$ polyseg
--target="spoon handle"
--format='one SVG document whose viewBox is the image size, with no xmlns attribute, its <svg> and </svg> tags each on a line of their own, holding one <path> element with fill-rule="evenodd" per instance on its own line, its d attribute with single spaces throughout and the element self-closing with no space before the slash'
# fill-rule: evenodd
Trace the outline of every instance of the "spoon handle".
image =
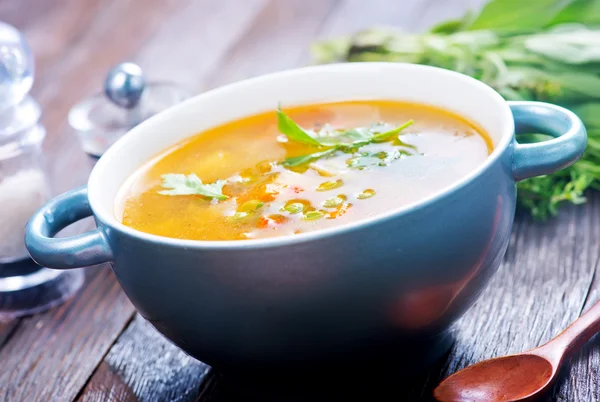
<svg viewBox="0 0 600 402">
<path fill-rule="evenodd" d="M 598 301 L 586 312 L 556 337 L 538 349 L 539 353 L 552 359 L 558 363 L 560 361 L 578 350 L 593 336 L 600 331 L 600 301 Z"/>
</svg>

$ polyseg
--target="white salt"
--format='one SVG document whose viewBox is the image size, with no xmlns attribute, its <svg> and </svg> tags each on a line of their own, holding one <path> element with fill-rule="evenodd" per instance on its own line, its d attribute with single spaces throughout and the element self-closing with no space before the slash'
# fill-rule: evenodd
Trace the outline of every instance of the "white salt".
<svg viewBox="0 0 600 402">
<path fill-rule="evenodd" d="M 27 222 L 34 213 L 49 199 L 50 193 L 44 173 L 38 169 L 30 169 L 20 171 L 11 176 L 4 177 L 0 182 L 0 262 L 8 262 L 22 259 L 28 255 L 24 244 L 25 228 Z"/>
</svg>

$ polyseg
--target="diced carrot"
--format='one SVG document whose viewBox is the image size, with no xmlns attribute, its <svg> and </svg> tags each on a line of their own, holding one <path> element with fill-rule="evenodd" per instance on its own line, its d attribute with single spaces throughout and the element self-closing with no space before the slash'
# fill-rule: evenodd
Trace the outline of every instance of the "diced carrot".
<svg viewBox="0 0 600 402">
<path fill-rule="evenodd" d="M 258 228 L 264 228 L 268 227 L 269 223 L 269 219 L 268 219 L 265 217 L 261 217 L 258 222 L 257 225 Z"/>
</svg>

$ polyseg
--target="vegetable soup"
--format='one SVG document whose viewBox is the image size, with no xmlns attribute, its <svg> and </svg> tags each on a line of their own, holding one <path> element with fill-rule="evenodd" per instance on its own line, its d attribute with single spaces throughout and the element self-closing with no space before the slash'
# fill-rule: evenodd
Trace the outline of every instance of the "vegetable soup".
<svg viewBox="0 0 600 402">
<path fill-rule="evenodd" d="M 239 240 L 291 235 L 340 225 L 374 216 L 421 200 L 456 182 L 482 164 L 492 151 L 492 143 L 487 134 L 474 124 L 445 110 L 425 105 L 394 101 L 348 101 L 287 108 L 274 106 L 274 110 L 227 123 L 201 133 L 180 143 L 148 162 L 126 182 L 122 190 L 117 211 L 123 224 L 143 232 L 180 239 L 213 240 Z"/>
</svg>

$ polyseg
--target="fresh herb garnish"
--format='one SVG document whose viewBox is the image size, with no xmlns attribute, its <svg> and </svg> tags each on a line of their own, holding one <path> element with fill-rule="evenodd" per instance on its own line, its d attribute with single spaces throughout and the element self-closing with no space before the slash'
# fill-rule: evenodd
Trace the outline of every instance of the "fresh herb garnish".
<svg viewBox="0 0 600 402">
<path fill-rule="evenodd" d="M 289 139 L 309 145 L 319 146 L 323 145 L 315 139 L 288 116 L 282 112 L 281 107 L 278 107 L 277 114 L 278 127 L 280 132 L 286 135 Z"/>
<path fill-rule="evenodd" d="M 224 200 L 229 198 L 221 192 L 226 180 L 218 180 L 214 183 L 210 184 L 204 184 L 196 174 L 193 173 L 186 176 L 185 174 L 168 174 L 162 175 L 162 187 L 168 189 L 166 190 L 159 191 L 159 194 L 171 196 L 186 195 L 199 195 L 220 200 Z"/>
<path fill-rule="evenodd" d="M 414 123 L 412 119 L 399 126 L 389 130 L 381 132 L 381 125 L 377 125 L 372 127 L 360 127 L 347 130 L 333 130 L 328 127 L 322 129 L 317 137 L 311 136 L 307 131 L 303 129 L 288 116 L 279 107 L 277 111 L 279 130 L 290 139 L 301 143 L 323 147 L 328 147 L 328 149 L 301 156 L 287 158 L 282 163 L 283 166 L 292 167 L 300 166 L 332 154 L 338 151 L 349 153 L 354 153 L 361 147 L 371 143 L 387 141 L 398 135 L 402 131 Z"/>
<path fill-rule="evenodd" d="M 334 147 L 327 150 L 321 152 L 317 152 L 310 154 L 296 157 L 292 157 L 285 159 L 282 163 L 283 166 L 289 167 L 293 167 L 302 165 L 313 161 L 334 153 L 340 149 L 338 147 Z"/>
<path fill-rule="evenodd" d="M 401 131 L 410 126 L 415 122 L 411 119 L 398 127 L 388 131 L 382 133 L 378 133 L 373 135 L 370 140 L 372 142 L 377 142 L 386 141 L 399 134 L 400 132 Z"/>
</svg>

